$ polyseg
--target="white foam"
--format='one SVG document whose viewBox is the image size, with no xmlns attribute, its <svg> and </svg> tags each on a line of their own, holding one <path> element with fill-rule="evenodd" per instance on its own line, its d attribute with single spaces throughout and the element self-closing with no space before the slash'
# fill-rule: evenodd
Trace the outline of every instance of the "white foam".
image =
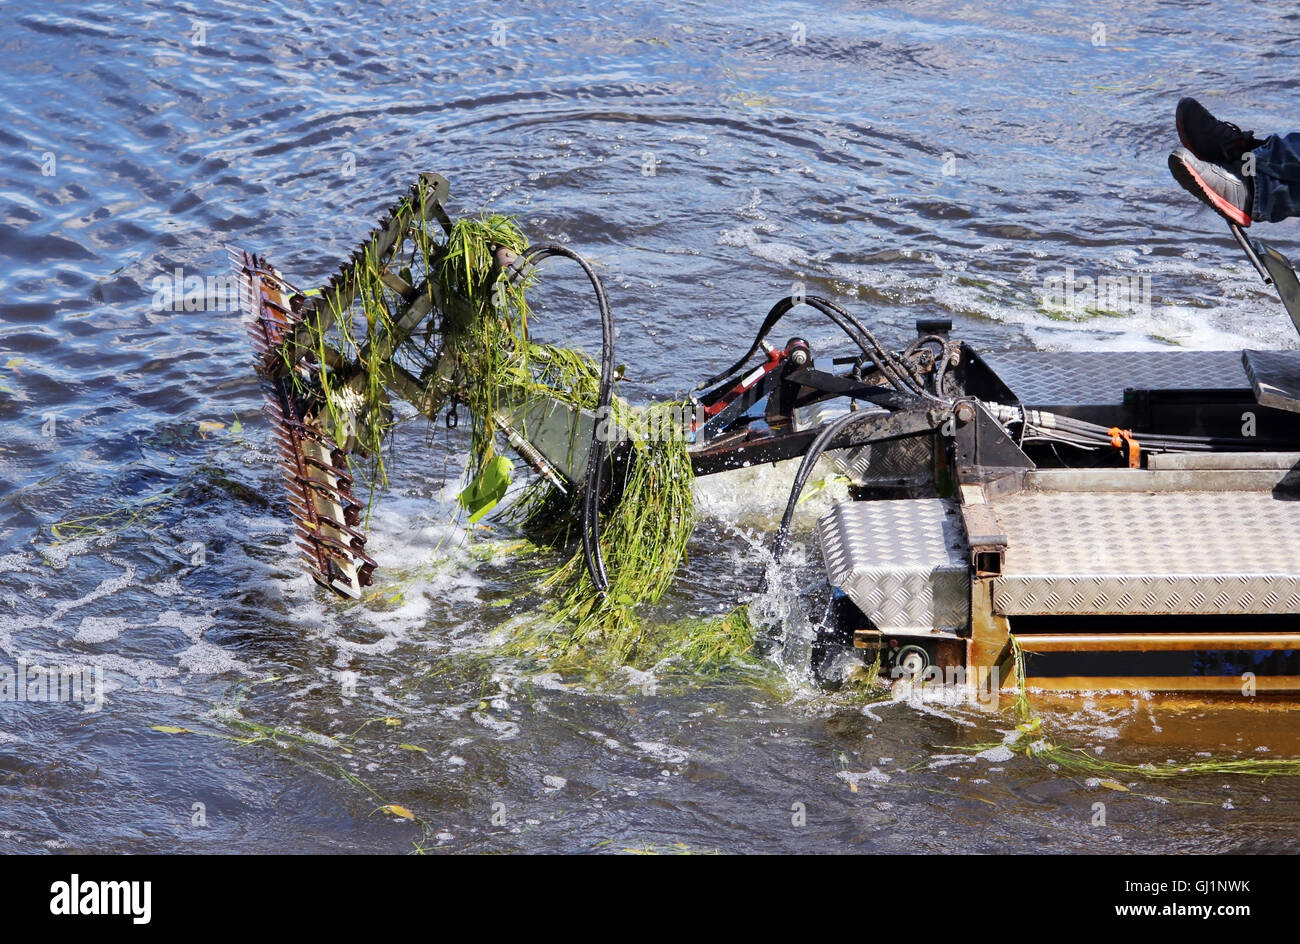
<svg viewBox="0 0 1300 944">
<path fill-rule="evenodd" d="M 119 617 L 106 617 L 88 616 L 83 618 L 73 638 L 75 642 L 92 643 L 100 643 L 115 640 L 131 625 L 127 620 Z"/>
<path fill-rule="evenodd" d="M 520 725 L 512 721 L 499 720 L 481 712 L 472 712 L 471 717 L 477 723 L 493 732 L 498 740 L 509 740 L 518 737 L 521 731 Z"/>
<path fill-rule="evenodd" d="M 1095 349 L 1099 339 L 1117 350 L 1168 349 L 1172 344 L 1182 348 L 1205 350 L 1297 346 L 1295 331 L 1273 292 L 1262 284 L 1254 270 L 1243 263 L 1201 260 L 1199 251 L 1189 250 L 1180 258 L 1157 257 L 1121 247 L 1104 258 L 1068 259 L 1025 266 L 1013 280 L 989 272 L 984 265 L 971 266 L 971 258 L 1007 249 L 1002 243 L 991 243 L 948 259 L 942 253 L 899 250 L 908 261 L 906 269 L 828 261 L 823 253 L 811 253 L 801 246 L 767 238 L 757 226 L 743 225 L 723 232 L 718 243 L 743 250 L 779 268 L 811 272 L 845 283 L 840 291 L 852 297 L 866 286 L 903 304 L 934 303 L 954 312 L 981 316 L 1019 328 L 1034 346 L 1046 350 Z M 1122 316 L 1050 317 L 1040 309 L 1044 279 L 1064 273 L 1067 267 L 1076 268 L 1081 276 L 1125 275 L 1151 279 L 1151 305 L 1136 308 Z M 918 264 L 931 266 L 933 274 L 917 275 Z"/>
<path fill-rule="evenodd" d="M 882 784 L 891 782 L 892 778 L 887 774 L 875 767 L 871 767 L 868 771 L 862 772 L 840 771 L 835 776 L 855 788 L 862 783 Z"/>
<path fill-rule="evenodd" d="M 205 615 L 193 615 L 185 614 L 175 610 L 167 610 L 160 613 L 151 625 L 155 627 L 167 627 L 179 629 L 186 637 L 194 641 L 199 640 L 203 633 L 216 624 L 216 618 Z"/>
<path fill-rule="evenodd" d="M 635 747 L 653 759 L 667 763 L 678 764 L 683 763 L 690 757 L 685 751 L 659 742 L 645 741 L 634 742 Z"/>
<path fill-rule="evenodd" d="M 0 556 L 0 573 L 23 572 L 37 572 L 30 562 L 30 555 L 24 552 L 16 552 Z"/>
<path fill-rule="evenodd" d="M 783 514 L 800 460 L 796 458 L 775 463 L 767 463 L 700 477 L 695 480 L 695 497 L 697 512 L 741 527 L 757 527 L 767 533 Z M 823 457 L 814 468 L 796 510 L 792 525 L 794 529 L 808 528 L 837 501 L 848 496 L 848 485 L 840 479 L 829 459 Z"/>
<path fill-rule="evenodd" d="M 248 666 L 221 647 L 205 641 L 199 641 L 178 654 L 177 661 L 180 668 L 192 674 L 201 675 L 217 675 L 233 672 L 244 674 L 251 674 Z"/>
</svg>

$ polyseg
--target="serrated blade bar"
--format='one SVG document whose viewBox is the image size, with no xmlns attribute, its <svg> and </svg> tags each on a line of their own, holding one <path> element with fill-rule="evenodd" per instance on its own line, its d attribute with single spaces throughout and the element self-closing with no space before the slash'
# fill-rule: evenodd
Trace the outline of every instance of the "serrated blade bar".
<svg viewBox="0 0 1300 944">
<path fill-rule="evenodd" d="M 272 425 L 298 548 L 302 550 L 314 580 L 344 596 L 360 599 L 362 587 L 370 585 L 376 562 L 365 553 L 366 536 L 356 528 L 363 506 L 352 493 L 353 479 L 346 466 L 346 454 L 334 445 L 309 407 L 308 400 L 294 388 L 296 377 L 267 369 L 268 361 L 276 357 L 286 336 L 301 323 L 289 299 L 294 290 L 265 259 L 228 246 L 229 254 L 240 282 L 240 296 L 255 354 L 265 400 L 264 411 Z"/>
</svg>

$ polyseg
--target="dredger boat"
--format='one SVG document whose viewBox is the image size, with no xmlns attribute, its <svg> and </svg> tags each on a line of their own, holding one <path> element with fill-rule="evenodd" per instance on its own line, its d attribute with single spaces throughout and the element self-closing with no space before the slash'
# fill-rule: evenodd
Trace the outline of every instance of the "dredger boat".
<svg viewBox="0 0 1300 944">
<path fill-rule="evenodd" d="M 784 298 L 771 309 L 746 353 L 698 387 L 684 425 L 694 472 L 704 476 L 759 463 L 800 460 L 788 509 L 775 540 L 780 552 L 797 499 L 815 463 L 825 456 L 852 482 L 851 495 L 820 518 L 817 530 L 835 605 L 813 654 L 819 666 L 851 653 L 915 675 L 931 670 L 1011 681 L 1016 641 L 1030 687 L 1055 690 L 1163 690 L 1254 694 L 1300 689 L 1300 350 L 1058 352 L 978 350 L 952 334 L 950 321 L 920 320 L 914 341 L 892 351 L 859 318 L 830 300 L 810 295 Z M 411 228 L 426 220 L 449 228 L 446 179 L 426 173 L 326 286 L 310 292 L 295 289 L 264 257 L 232 249 L 306 561 L 319 584 L 353 597 L 373 578 L 344 444 L 324 430 L 310 384 L 323 363 L 358 386 L 367 382 L 363 367 L 307 345 L 305 328 L 349 307 L 358 286 L 352 270 L 364 259 L 384 267 Z M 600 478 L 592 469 L 621 460 L 620 443 L 602 441 L 596 413 L 543 399 L 506 405 L 496 424 L 518 454 L 540 474 L 570 489 L 596 489 L 591 514 L 599 514 Z M 391 354 L 420 332 L 436 334 L 443 309 L 455 304 L 394 267 L 383 278 L 405 301 L 379 345 Z M 1286 258 L 1233 225 L 1233 236 L 1300 328 L 1300 283 Z M 802 304 L 842 328 L 851 354 L 830 357 L 797 337 L 770 343 L 782 317 Z M 425 411 L 438 369 L 436 357 L 418 374 L 394 362 L 385 381 L 390 393 Z M 518 278 L 547 254 L 499 252 L 501 278 Z M 605 363 L 612 350 L 607 301 L 585 263 L 602 306 Z"/>
</svg>

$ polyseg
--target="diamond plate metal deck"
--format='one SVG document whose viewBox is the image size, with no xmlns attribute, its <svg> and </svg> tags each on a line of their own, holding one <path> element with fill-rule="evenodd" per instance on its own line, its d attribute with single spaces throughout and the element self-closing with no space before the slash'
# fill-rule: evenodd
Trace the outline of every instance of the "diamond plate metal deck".
<svg viewBox="0 0 1300 944">
<path fill-rule="evenodd" d="M 837 470 L 850 478 L 855 485 L 864 486 L 899 485 L 919 485 L 929 482 L 933 473 L 933 438 L 919 436 L 847 449 L 829 451 L 828 456 Z M 848 412 L 847 407 L 833 400 L 794 410 L 794 426 L 798 430 L 815 428 Z M 872 410 L 883 416 L 888 414 L 887 409 Z"/>
<path fill-rule="evenodd" d="M 863 485 L 926 481 L 930 477 L 933 465 L 933 439 L 929 437 L 912 437 L 905 439 L 863 446 L 851 451 L 844 451 L 835 457 L 836 465 L 857 484 Z"/>
<path fill-rule="evenodd" d="M 1024 351 L 980 352 L 980 356 L 1024 404 L 1031 407 L 1074 406 L 1122 405 L 1124 389 L 1158 390 L 1210 389 L 1219 390 L 1250 389 L 1250 383 L 1243 368 L 1241 351 L 1082 351 L 1056 352 Z M 1300 369 L 1300 351 L 1275 352 L 1292 357 L 1294 364 Z"/>
<path fill-rule="evenodd" d="M 994 500 L 993 509 L 1009 541 L 1002 576 L 994 581 L 993 608 L 1002 615 L 1255 614 L 1300 612 L 1300 502 L 1279 500 L 1267 492 L 1024 492 Z"/>
<path fill-rule="evenodd" d="M 960 631 L 966 627 L 969 617 L 969 558 L 956 503 L 938 499 L 842 501 L 820 519 L 818 525 L 830 584 L 841 588 L 878 630 L 906 634 Z"/>
</svg>

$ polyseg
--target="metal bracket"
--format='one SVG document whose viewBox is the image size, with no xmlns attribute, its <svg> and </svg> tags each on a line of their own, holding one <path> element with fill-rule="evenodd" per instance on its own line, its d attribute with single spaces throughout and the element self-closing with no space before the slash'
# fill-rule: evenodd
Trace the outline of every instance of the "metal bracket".
<svg viewBox="0 0 1300 944">
<path fill-rule="evenodd" d="M 953 414 L 956 425 L 953 437 L 953 449 L 954 465 L 958 483 L 974 482 L 1012 472 L 1029 472 L 1036 466 L 1009 436 L 998 422 L 978 400 L 960 400 L 955 406 Z"/>
<path fill-rule="evenodd" d="M 962 484 L 957 491 L 961 502 L 961 511 L 969 548 L 971 564 L 976 577 L 990 577 L 1002 575 L 1008 541 L 985 494 L 983 486 L 978 484 Z"/>
</svg>

